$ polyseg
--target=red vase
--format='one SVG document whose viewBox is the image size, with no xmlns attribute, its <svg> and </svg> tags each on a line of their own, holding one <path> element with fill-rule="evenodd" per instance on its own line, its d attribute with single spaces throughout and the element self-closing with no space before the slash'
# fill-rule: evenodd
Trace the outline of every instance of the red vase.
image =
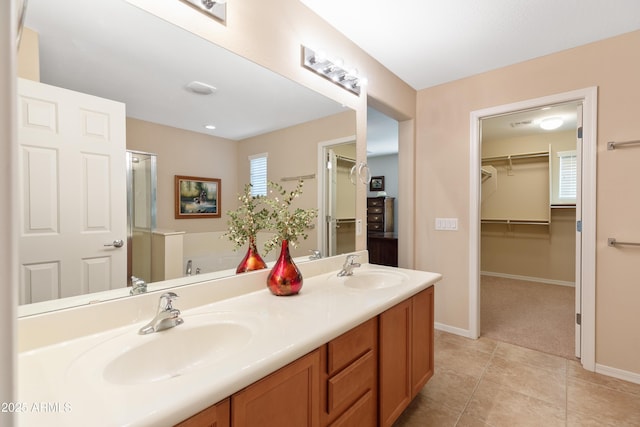
<svg viewBox="0 0 640 427">
<path fill-rule="evenodd" d="M 263 269 L 267 267 L 266 263 L 264 261 L 259 254 L 256 248 L 255 239 L 251 237 L 249 241 L 249 246 L 247 252 L 245 256 L 238 266 L 236 270 L 236 274 L 257 270 Z"/>
<path fill-rule="evenodd" d="M 281 296 L 294 295 L 298 293 L 302 287 L 303 281 L 302 275 L 290 256 L 288 240 L 283 240 L 280 255 L 269 275 L 267 281 L 268 288 L 274 295 Z"/>
</svg>

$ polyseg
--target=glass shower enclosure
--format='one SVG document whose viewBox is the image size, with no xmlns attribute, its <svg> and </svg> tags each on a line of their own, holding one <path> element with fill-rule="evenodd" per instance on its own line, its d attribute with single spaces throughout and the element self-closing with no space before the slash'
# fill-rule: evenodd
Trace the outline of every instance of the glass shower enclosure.
<svg viewBox="0 0 640 427">
<path fill-rule="evenodd" d="M 157 154 L 127 150 L 127 225 L 128 229 L 127 244 L 128 251 L 127 268 L 127 276 L 130 283 L 132 275 L 148 283 L 152 280 L 152 234 L 156 227 Z"/>
</svg>

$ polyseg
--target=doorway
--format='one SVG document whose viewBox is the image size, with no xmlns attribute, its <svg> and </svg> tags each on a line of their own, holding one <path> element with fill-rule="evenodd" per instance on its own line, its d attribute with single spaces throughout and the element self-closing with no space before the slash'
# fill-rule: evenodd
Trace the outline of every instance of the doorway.
<svg viewBox="0 0 640 427">
<path fill-rule="evenodd" d="M 320 249 L 322 256 L 332 256 L 355 251 L 357 225 L 356 216 L 356 189 L 351 177 L 351 172 L 356 164 L 356 146 L 355 137 L 347 137 L 320 143 L 318 147 L 319 152 L 318 177 L 318 200 L 320 221 L 319 234 Z"/>
<path fill-rule="evenodd" d="M 581 321 L 576 324 L 576 349 L 584 369 L 595 371 L 595 233 L 596 207 L 595 203 L 597 112 L 597 87 L 592 87 L 574 91 L 471 112 L 470 117 L 471 132 L 470 147 L 470 191 L 469 254 L 470 290 L 469 316 L 470 322 L 469 335 L 473 338 L 480 337 L 480 256 L 481 182 L 481 122 L 483 118 L 503 115 L 514 112 L 573 102 L 580 103 L 582 107 L 582 123 L 578 125 L 580 130 L 581 143 L 577 144 L 577 164 L 579 169 L 577 186 L 575 247 L 576 257 L 575 289 L 576 319 Z"/>
<path fill-rule="evenodd" d="M 370 106 L 367 109 L 367 162 L 373 181 L 368 185 L 367 198 L 367 245 L 370 263 L 397 267 L 399 263 L 398 253 L 399 208 L 400 204 L 399 189 L 399 121 Z"/>
<path fill-rule="evenodd" d="M 152 281 L 152 234 L 156 228 L 156 203 L 157 181 L 157 154 L 127 150 L 127 243 L 127 277 L 129 281 L 135 281 L 132 277 L 143 280 L 148 283 Z"/>
<path fill-rule="evenodd" d="M 481 310 L 481 336 L 513 344 L 572 359 L 576 354 L 574 318 L 575 306 L 575 238 L 577 177 L 576 158 L 578 116 L 581 112 L 581 101 L 564 103 L 482 118 L 480 122 L 481 182 L 480 304 Z"/>
</svg>

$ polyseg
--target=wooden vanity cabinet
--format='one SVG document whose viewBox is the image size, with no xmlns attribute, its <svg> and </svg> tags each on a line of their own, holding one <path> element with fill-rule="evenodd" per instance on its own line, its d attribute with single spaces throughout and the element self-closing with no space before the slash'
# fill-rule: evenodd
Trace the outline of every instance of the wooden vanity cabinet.
<svg viewBox="0 0 640 427">
<path fill-rule="evenodd" d="M 308 354 L 273 373 L 233 395 L 231 399 L 232 415 L 232 427 L 280 427 L 285 426 L 316 427 L 320 426 L 319 406 L 320 398 L 319 394 L 320 384 L 320 349 Z"/>
<path fill-rule="evenodd" d="M 189 418 L 179 423 L 174 427 L 230 427 L 230 417 L 231 413 L 230 408 L 230 399 L 228 398 L 215 405 L 209 407 Z"/>
<path fill-rule="evenodd" d="M 323 369 L 321 375 L 321 426 L 342 426 L 373 427 L 377 425 L 377 318 L 373 318 L 353 329 L 338 337 L 322 347 L 321 362 Z"/>
<path fill-rule="evenodd" d="M 308 427 L 344 427 L 391 426 L 434 373 L 433 347 L 434 335 L 434 319 L 433 314 L 434 290 L 431 286 L 306 355 L 240 391 L 223 401 L 206 409 L 181 423 L 176 427 L 243 427 L 248 426 L 271 427 L 293 426 Z"/>
<path fill-rule="evenodd" d="M 391 426 L 426 383 L 433 374 L 433 287 L 429 287 L 413 297 L 387 310 L 379 316 L 379 417 L 381 426 Z"/>
</svg>

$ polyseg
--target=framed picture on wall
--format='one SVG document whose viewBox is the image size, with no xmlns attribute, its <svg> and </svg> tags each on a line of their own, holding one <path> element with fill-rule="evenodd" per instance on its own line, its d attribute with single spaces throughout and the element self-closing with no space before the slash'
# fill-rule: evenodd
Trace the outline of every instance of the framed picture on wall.
<svg viewBox="0 0 640 427">
<path fill-rule="evenodd" d="M 384 191 L 385 189 L 384 176 L 375 176 L 371 178 L 369 190 L 373 192 L 376 191 Z"/>
<path fill-rule="evenodd" d="M 198 218 L 221 218 L 221 180 L 216 178 L 207 178 L 175 175 L 175 219 Z"/>
</svg>

